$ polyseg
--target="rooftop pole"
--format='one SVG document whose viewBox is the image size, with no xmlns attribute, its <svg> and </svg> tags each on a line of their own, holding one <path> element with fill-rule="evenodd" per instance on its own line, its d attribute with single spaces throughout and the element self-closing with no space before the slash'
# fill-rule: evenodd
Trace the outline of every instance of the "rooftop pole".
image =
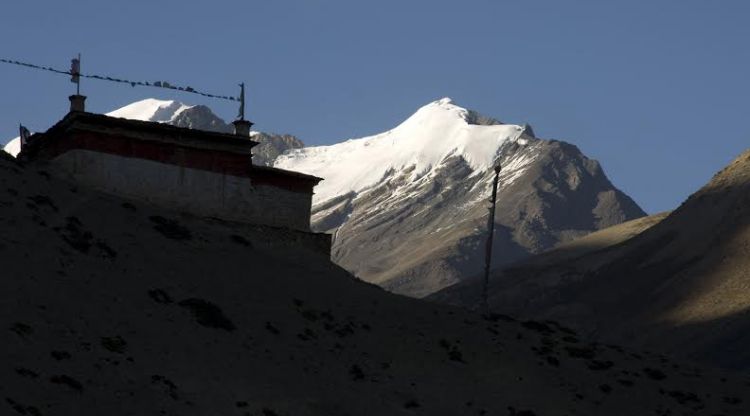
<svg viewBox="0 0 750 416">
<path fill-rule="evenodd" d="M 245 84 L 244 82 L 239 84 L 241 88 L 240 99 L 240 106 L 238 118 L 241 120 L 245 120 Z"/>
<path fill-rule="evenodd" d="M 250 130 L 253 124 L 253 123 L 245 119 L 245 82 L 238 84 L 241 88 L 240 97 L 240 105 L 239 110 L 238 119 L 233 122 L 235 134 L 239 136 L 246 137 L 250 136 Z"/>
<path fill-rule="evenodd" d="M 81 112 L 85 111 L 85 101 L 86 97 L 80 95 L 80 80 L 81 76 L 80 69 L 81 54 L 79 53 L 76 58 L 71 59 L 71 67 L 69 72 L 71 76 L 71 82 L 76 83 L 76 94 L 69 97 L 70 103 L 70 112 Z"/>
<path fill-rule="evenodd" d="M 486 244 L 486 251 L 484 273 L 484 277 L 482 289 L 482 296 L 481 305 L 483 312 L 489 314 L 488 295 L 489 278 L 491 263 L 492 250 L 494 235 L 494 221 L 495 215 L 497 190 L 499 179 L 499 174 L 501 170 L 501 165 L 498 163 L 494 168 L 495 176 L 492 185 L 491 207 L 489 208 L 488 223 L 488 236 Z"/>
</svg>

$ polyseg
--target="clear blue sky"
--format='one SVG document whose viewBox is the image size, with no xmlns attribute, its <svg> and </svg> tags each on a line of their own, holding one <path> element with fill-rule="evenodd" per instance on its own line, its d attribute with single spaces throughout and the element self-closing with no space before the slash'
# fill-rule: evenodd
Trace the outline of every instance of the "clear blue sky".
<svg viewBox="0 0 750 416">
<path fill-rule="evenodd" d="M 83 53 L 83 71 L 151 81 L 166 80 L 224 94 L 236 94 L 236 83 L 243 80 L 248 84 L 249 116 L 260 130 L 295 134 L 312 146 L 389 130 L 426 102 L 448 95 L 462 105 L 511 123 L 531 122 L 540 137 L 570 141 L 601 162 L 610 179 L 649 212 L 672 209 L 745 148 L 750 141 L 750 1 L 612 1 L 382 0 L 216 1 L 51 1 L 25 0 L 4 3 L 0 26 L 0 56 L 68 69 L 71 56 Z M 65 114 L 73 85 L 63 76 L 0 64 L 0 142 L 16 136 L 19 121 L 36 131 L 45 129 Z M 89 111 L 105 112 L 145 97 L 176 98 L 188 103 L 210 105 L 224 119 L 234 118 L 237 106 L 192 95 L 83 80 Z"/>
</svg>

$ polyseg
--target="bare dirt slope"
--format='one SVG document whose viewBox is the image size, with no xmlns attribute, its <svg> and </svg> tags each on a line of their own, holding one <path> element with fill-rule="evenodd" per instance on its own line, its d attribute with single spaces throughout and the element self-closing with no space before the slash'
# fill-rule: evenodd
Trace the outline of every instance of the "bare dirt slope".
<svg viewBox="0 0 750 416">
<path fill-rule="evenodd" d="M 496 309 L 530 317 L 559 320 L 573 325 L 593 336 L 613 341 L 662 350 L 678 355 L 732 368 L 750 368 L 750 233 L 750 153 L 746 151 L 662 221 L 626 242 L 571 259 L 563 256 L 559 261 L 530 261 L 494 275 L 491 286 L 491 303 Z M 441 296 L 452 297 L 446 291 Z"/>
<path fill-rule="evenodd" d="M 505 269 L 510 270 L 538 270 L 570 263 L 592 254 L 609 250 L 614 246 L 632 238 L 655 225 L 668 216 L 670 212 L 664 212 L 629 221 L 600 230 L 561 244 L 550 250 L 514 263 Z M 432 295 L 427 299 L 437 302 L 467 307 L 473 309 L 478 309 L 482 294 L 483 275 L 474 275 L 472 278 L 451 286 Z M 496 256 L 502 257 L 506 254 L 502 250 L 493 257 L 493 266 L 497 261 Z M 493 277 L 493 290 L 499 276 L 497 272 Z"/>
<path fill-rule="evenodd" d="M 747 380 L 671 361 L 665 357 L 583 342 L 572 332 L 552 323 L 520 322 L 499 316 L 487 319 L 459 309 L 396 296 L 355 279 L 317 251 L 304 248 L 302 234 L 189 217 L 98 194 L 56 180 L 43 171 L 25 169 L 0 156 L 0 328 L 3 332 L 0 362 L 0 414 L 16 415 L 411 415 L 522 415 L 749 414 Z"/>
<path fill-rule="evenodd" d="M 640 218 L 606 228 L 567 242 L 562 243 L 551 250 L 521 262 L 521 264 L 533 264 L 535 265 L 556 263 L 564 261 L 569 261 L 621 243 L 630 239 L 650 228 L 655 225 L 668 216 L 670 212 L 660 213 Z"/>
</svg>

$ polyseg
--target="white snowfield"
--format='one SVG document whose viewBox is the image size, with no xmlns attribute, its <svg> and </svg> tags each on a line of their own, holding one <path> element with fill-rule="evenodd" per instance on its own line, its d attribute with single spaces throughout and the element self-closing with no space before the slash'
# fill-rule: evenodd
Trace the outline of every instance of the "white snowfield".
<svg viewBox="0 0 750 416">
<path fill-rule="evenodd" d="M 15 157 L 20 151 L 20 137 L 16 137 L 8 142 L 4 147 L 4 151 Z"/>
<path fill-rule="evenodd" d="M 172 100 L 144 99 L 107 113 L 108 116 L 142 121 L 171 122 L 181 113 L 192 106 Z M 5 151 L 15 157 L 20 151 L 20 138 L 16 137 L 7 143 L 4 148 Z"/>
<path fill-rule="evenodd" d="M 399 171 L 414 166 L 413 177 L 419 177 L 429 173 L 448 157 L 461 155 L 475 172 L 483 172 L 490 168 L 502 144 L 520 137 L 524 128 L 518 125 L 505 124 L 497 125 L 474 125 L 467 122 L 469 111 L 454 104 L 450 98 L 444 98 L 424 106 L 394 129 L 374 136 L 348 140 L 334 145 L 296 149 L 279 157 L 273 166 L 317 176 L 325 179 L 315 188 L 314 205 L 343 194 L 361 191 L 377 183 L 391 170 Z"/>
<path fill-rule="evenodd" d="M 171 100 L 145 99 L 105 114 L 109 116 L 128 119 L 145 121 L 168 122 L 172 121 L 183 111 L 192 107 L 177 101 Z"/>
</svg>

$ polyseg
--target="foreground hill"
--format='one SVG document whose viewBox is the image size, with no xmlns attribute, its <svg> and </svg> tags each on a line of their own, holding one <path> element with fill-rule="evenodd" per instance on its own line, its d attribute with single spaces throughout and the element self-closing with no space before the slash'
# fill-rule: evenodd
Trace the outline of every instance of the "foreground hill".
<svg viewBox="0 0 750 416">
<path fill-rule="evenodd" d="M 391 291 L 417 297 L 423 297 L 478 273 L 483 265 L 488 201 L 496 163 L 502 164 L 496 222 L 498 230 L 495 243 L 497 264 L 506 264 L 593 231 L 646 215 L 631 199 L 612 185 L 597 162 L 586 157 L 574 146 L 563 142 L 537 139 L 529 126 L 506 124 L 458 106 L 447 98 L 426 105 L 394 129 L 377 135 L 330 145 L 292 150 L 278 157 L 275 166 L 326 178 L 315 190 L 312 222 L 314 229 L 335 234 L 333 257 L 335 262 L 364 280 L 375 283 Z"/>
<path fill-rule="evenodd" d="M 706 185 L 686 200 L 680 207 L 656 224 L 625 242 L 583 255 L 549 260 L 542 257 L 494 274 L 492 278 L 490 292 L 491 303 L 495 309 L 524 316 L 569 322 L 587 333 L 606 340 L 668 351 L 673 354 L 731 368 L 750 369 L 750 229 L 750 152 L 745 152 L 719 173 Z M 455 287 L 435 296 L 443 301 L 471 306 L 470 289 Z M 479 290 L 475 283 L 474 292 Z"/>
<path fill-rule="evenodd" d="M 328 260 L 309 234 L 195 218 L 105 196 L 56 180 L 44 171 L 26 170 L 0 151 L 0 326 L 5 332 L 0 357 L 0 414 L 36 415 L 411 415 L 531 415 L 747 414 L 750 389 L 744 380 L 676 362 L 665 357 L 585 342 L 573 332 L 552 323 L 520 322 L 499 315 L 486 319 L 466 311 L 392 295 L 356 279 Z"/>
</svg>

